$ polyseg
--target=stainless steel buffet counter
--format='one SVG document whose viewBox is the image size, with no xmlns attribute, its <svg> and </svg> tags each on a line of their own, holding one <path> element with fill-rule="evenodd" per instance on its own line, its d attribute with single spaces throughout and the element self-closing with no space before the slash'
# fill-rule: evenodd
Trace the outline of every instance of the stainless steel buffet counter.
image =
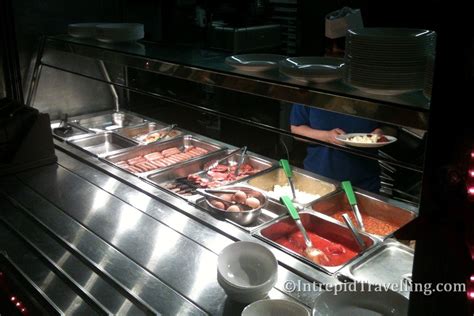
<svg viewBox="0 0 474 316">
<path fill-rule="evenodd" d="M 195 199 L 178 195 L 160 186 L 162 181 L 184 176 L 201 168 L 210 157 L 219 157 L 236 147 L 201 136 L 190 133 L 166 142 L 120 150 L 116 161 L 99 153 L 91 153 L 70 141 L 55 140 L 57 164 L 22 172 L 13 176 L 0 178 L 0 259 L 7 260 L 49 305 L 60 314 L 73 315 L 113 314 L 130 315 L 151 314 L 180 315 L 239 315 L 245 306 L 229 300 L 217 281 L 217 256 L 223 248 L 237 240 L 258 242 L 271 250 L 279 261 L 278 280 L 268 297 L 295 300 L 310 308 L 319 293 L 319 285 L 332 285 L 351 280 L 374 282 L 381 281 L 369 272 L 380 273 L 381 266 L 397 272 L 390 275 L 391 282 L 410 277 L 413 255 L 410 249 L 393 241 L 370 237 L 370 250 L 360 253 L 344 266 L 328 270 L 313 265 L 264 238 L 260 226 L 272 225 L 284 219 L 286 212 L 276 199 L 270 202 L 264 214 L 254 226 L 245 227 L 214 217 Z M 178 153 L 188 147 L 193 148 L 202 147 L 210 156 L 202 153 L 197 158 L 174 160 L 166 167 L 141 174 L 131 173 L 118 164 L 144 156 L 157 155 L 157 151 L 175 147 Z M 240 180 L 250 185 L 278 183 L 276 162 L 268 160 L 263 169 L 258 154 L 247 161 L 259 167 L 260 172 Z M 338 195 L 337 183 L 297 169 L 301 178 L 311 182 L 303 187 L 308 190 L 314 183 L 328 186 L 314 192 L 328 197 L 322 201 L 330 201 Z M 304 211 L 314 215 L 317 222 L 338 231 L 347 229 L 334 219 L 319 214 L 307 206 Z M 372 197 L 385 211 L 388 206 L 395 207 L 394 202 L 378 197 Z M 403 261 L 398 260 L 401 255 L 393 256 L 391 249 L 402 249 Z M 80 134 L 72 140 L 80 142 L 91 138 Z M 372 268 L 373 257 L 384 263 Z M 301 288 L 288 289 L 288 282 Z M 318 286 L 306 286 L 314 281 Z M 186 138 L 196 143 L 185 143 Z"/>
<path fill-rule="evenodd" d="M 61 151 L 67 144 L 56 142 L 58 163 L 24 172 L 13 176 L 0 178 L 0 246 L 2 253 L 50 303 L 55 310 L 66 315 L 121 314 L 137 315 L 141 314 L 190 315 L 210 314 L 217 315 L 239 315 L 243 306 L 228 300 L 216 280 L 216 255 L 226 246 L 236 240 L 249 240 L 260 242 L 246 232 L 229 223 L 217 220 L 181 199 L 156 188 L 127 173 L 69 146 L 67 154 Z M 284 285 L 286 281 L 302 282 L 313 280 L 324 283 L 338 283 L 337 279 L 306 265 L 280 250 L 268 246 L 280 262 L 277 285 L 268 295 L 272 298 L 289 298 L 310 306 L 317 292 L 285 292 Z M 98 163 L 103 171 L 96 169 Z"/>
</svg>

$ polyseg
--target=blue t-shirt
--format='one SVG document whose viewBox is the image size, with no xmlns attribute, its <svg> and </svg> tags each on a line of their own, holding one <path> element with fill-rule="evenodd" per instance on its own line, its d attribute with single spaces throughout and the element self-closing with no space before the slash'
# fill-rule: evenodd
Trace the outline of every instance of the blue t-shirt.
<svg viewBox="0 0 474 316">
<path fill-rule="evenodd" d="M 374 192 L 378 192 L 380 188 L 380 168 L 377 161 L 361 157 L 346 152 L 323 146 L 317 145 L 309 145 L 307 149 L 307 155 L 304 161 L 304 168 L 312 172 L 340 181 L 349 180 L 357 187 Z M 331 130 L 338 127 L 348 133 L 369 133 L 378 127 L 378 123 L 367 120 L 295 104 L 291 112 L 290 123 L 295 126 L 306 125 L 312 128 L 322 130 Z"/>
</svg>

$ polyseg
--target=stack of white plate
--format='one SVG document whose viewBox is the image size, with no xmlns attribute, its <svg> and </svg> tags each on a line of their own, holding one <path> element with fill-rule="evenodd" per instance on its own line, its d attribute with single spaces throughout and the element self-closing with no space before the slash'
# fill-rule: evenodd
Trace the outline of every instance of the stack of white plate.
<svg viewBox="0 0 474 316">
<path fill-rule="evenodd" d="M 428 56 L 434 55 L 436 35 L 434 31 L 415 29 L 391 28 L 364 28 L 353 30 L 348 30 L 346 38 L 345 66 L 345 82 L 369 93 L 392 95 L 423 89 L 425 80 L 425 75 Z"/>
<path fill-rule="evenodd" d="M 96 27 L 96 39 L 100 41 L 107 42 L 126 42 L 135 41 L 144 38 L 144 25 L 137 23 L 108 23 L 106 24 L 98 24 Z"/>
<path fill-rule="evenodd" d="M 68 24 L 68 34 L 74 37 L 79 38 L 94 38 L 96 34 L 96 26 L 100 23 L 76 23 L 72 24 Z"/>
<path fill-rule="evenodd" d="M 343 76 L 344 60 L 339 58 L 325 57 L 309 57 L 292 57 L 280 62 L 279 68 L 280 72 L 288 76 L 301 80 L 312 82 L 323 83 L 341 79 Z"/>
</svg>

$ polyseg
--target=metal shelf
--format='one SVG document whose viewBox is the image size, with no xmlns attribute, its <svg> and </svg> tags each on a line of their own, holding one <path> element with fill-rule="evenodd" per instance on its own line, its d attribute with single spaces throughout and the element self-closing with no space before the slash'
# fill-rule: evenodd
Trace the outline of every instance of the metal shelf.
<svg viewBox="0 0 474 316">
<path fill-rule="evenodd" d="M 282 76 L 277 70 L 261 73 L 247 73 L 235 70 L 223 62 L 226 56 L 223 52 L 145 42 L 141 42 L 129 44 L 107 44 L 92 40 L 78 39 L 64 35 L 45 38 L 44 49 L 51 49 L 95 59 L 108 63 L 125 66 L 141 70 L 204 84 L 292 103 L 304 104 L 310 106 L 347 115 L 371 119 L 385 123 L 426 130 L 428 126 L 429 102 L 420 92 L 406 94 L 398 96 L 381 96 L 364 93 L 340 82 L 331 84 L 307 84 Z"/>
</svg>

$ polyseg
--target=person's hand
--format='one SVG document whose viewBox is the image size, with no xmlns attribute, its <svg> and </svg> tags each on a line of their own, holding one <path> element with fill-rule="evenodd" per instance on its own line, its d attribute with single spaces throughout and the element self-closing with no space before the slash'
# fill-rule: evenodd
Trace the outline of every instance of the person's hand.
<svg viewBox="0 0 474 316">
<path fill-rule="evenodd" d="M 376 128 L 373 132 L 372 130 L 372 134 L 383 135 L 384 135 L 384 133 L 382 129 L 378 128 Z"/>
<path fill-rule="evenodd" d="M 342 129 L 337 128 L 327 131 L 326 132 L 325 138 L 324 141 L 333 144 L 338 145 L 342 145 L 344 144 L 340 141 L 336 139 L 337 136 L 347 134 Z"/>
</svg>

